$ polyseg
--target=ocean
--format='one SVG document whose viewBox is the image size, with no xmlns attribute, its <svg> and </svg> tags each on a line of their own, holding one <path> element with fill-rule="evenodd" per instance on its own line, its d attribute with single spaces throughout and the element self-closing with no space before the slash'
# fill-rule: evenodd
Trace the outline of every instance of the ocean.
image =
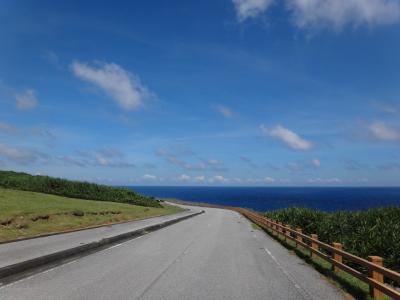
<svg viewBox="0 0 400 300">
<path fill-rule="evenodd" d="M 275 187 L 182 187 L 148 186 L 135 186 L 130 188 L 142 194 L 162 198 L 172 198 L 190 201 L 204 202 L 206 203 L 249 208 L 259 211 L 265 211 L 288 207 L 305 207 L 314 208 L 326 211 L 351 210 L 356 210 L 393 205 L 400 206 L 400 188 L 396 187 L 392 188 L 382 187 Z"/>
</svg>

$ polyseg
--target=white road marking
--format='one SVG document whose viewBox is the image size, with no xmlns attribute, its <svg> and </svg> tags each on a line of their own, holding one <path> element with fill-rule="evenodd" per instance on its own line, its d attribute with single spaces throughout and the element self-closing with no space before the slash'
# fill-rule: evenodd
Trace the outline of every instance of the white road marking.
<svg viewBox="0 0 400 300">
<path fill-rule="evenodd" d="M 104 250 L 109 250 L 120 246 L 124 243 L 119 243 L 121 244 L 117 244 L 106 249 Z"/>
<path fill-rule="evenodd" d="M 302 296 L 308 298 L 308 299 L 312 299 L 308 293 L 297 283 L 291 274 L 287 272 L 275 257 L 267 248 L 263 248 L 266 252 L 272 259 L 277 265 L 279 268 L 294 286 L 297 289 L 301 292 Z"/>
<path fill-rule="evenodd" d="M 50 272 L 60 267 L 61 267 L 75 263 L 78 259 L 71 261 L 51 268 L 31 275 L 27 277 L 21 279 L 11 283 L 5 284 L 0 283 L 0 290 L 1 290 L 7 287 L 11 287 L 14 285 L 19 283 L 30 279 L 36 276 L 41 274 L 45 274 Z M 100 251 L 106 251 L 120 246 L 124 244 L 138 239 L 144 236 L 144 235 L 132 239 L 119 244 L 112 246 Z"/>
</svg>

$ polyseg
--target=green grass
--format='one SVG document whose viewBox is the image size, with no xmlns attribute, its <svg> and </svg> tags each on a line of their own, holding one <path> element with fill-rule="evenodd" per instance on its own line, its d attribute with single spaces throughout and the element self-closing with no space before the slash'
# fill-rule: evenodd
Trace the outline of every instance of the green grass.
<svg viewBox="0 0 400 300">
<path fill-rule="evenodd" d="M 38 175 L 34 176 L 29 174 L 10 171 L 0 171 L 0 187 L 17 190 L 29 191 L 57 195 L 67 197 L 91 200 L 106 201 L 131 204 L 149 207 L 161 207 L 160 203 L 153 197 L 149 197 L 141 195 L 129 189 L 114 187 L 92 183 L 68 180 L 64 179 Z"/>
<path fill-rule="evenodd" d="M 5 241 L 25 237 L 68 230 L 79 229 L 92 226 L 146 218 L 161 215 L 172 214 L 184 210 L 175 206 L 163 205 L 159 207 L 146 207 L 120 203 L 101 201 L 83 200 L 33 192 L 19 191 L 0 188 L 0 241 Z"/>
<path fill-rule="evenodd" d="M 252 228 L 255 230 L 262 230 L 262 228 L 256 224 L 255 223 L 251 223 Z"/>
</svg>

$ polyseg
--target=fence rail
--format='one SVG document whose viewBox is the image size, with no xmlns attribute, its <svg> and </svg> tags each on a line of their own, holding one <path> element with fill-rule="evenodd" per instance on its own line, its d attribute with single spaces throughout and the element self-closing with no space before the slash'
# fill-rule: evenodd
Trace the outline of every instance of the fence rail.
<svg viewBox="0 0 400 300">
<path fill-rule="evenodd" d="M 311 255 L 315 255 L 331 263 L 335 271 L 341 270 L 348 273 L 369 285 L 370 289 L 370 295 L 375 299 L 383 299 L 384 295 L 391 297 L 396 300 L 400 300 L 400 292 L 391 286 L 384 283 L 384 279 L 388 278 L 400 285 L 400 274 L 383 266 L 383 258 L 376 256 L 369 256 L 368 260 L 361 258 L 343 250 L 341 243 L 334 243 L 330 245 L 319 240 L 315 233 L 310 236 L 303 234 L 301 228 L 292 229 L 289 225 L 284 225 L 276 221 L 262 216 L 248 209 L 236 208 L 229 208 L 240 213 L 262 228 L 271 230 L 274 234 L 283 236 L 286 240 L 290 240 L 295 242 L 297 246 L 301 246 L 310 251 Z M 343 260 L 355 263 L 363 267 L 368 270 L 368 274 L 359 271 L 347 265 Z M 330 255 L 323 252 L 321 250 L 328 252 Z"/>
</svg>

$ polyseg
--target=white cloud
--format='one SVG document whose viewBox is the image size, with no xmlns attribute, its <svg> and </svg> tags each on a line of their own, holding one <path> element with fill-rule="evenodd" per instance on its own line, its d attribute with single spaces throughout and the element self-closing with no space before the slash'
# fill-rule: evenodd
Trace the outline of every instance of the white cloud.
<svg viewBox="0 0 400 300">
<path fill-rule="evenodd" d="M 104 158 L 100 157 L 97 157 L 96 159 L 99 165 L 104 166 L 108 166 L 109 164 L 108 160 Z"/>
<path fill-rule="evenodd" d="M 213 177 L 209 180 L 211 183 L 224 183 L 229 181 L 228 179 L 221 175 L 216 175 Z"/>
<path fill-rule="evenodd" d="M 204 182 L 206 180 L 205 176 L 201 175 L 202 176 L 197 176 L 193 179 L 197 182 Z"/>
<path fill-rule="evenodd" d="M 311 160 L 312 167 L 313 166 L 317 168 L 319 168 L 321 165 L 321 163 L 319 159 L 315 159 Z"/>
<path fill-rule="evenodd" d="M 233 111 L 228 107 L 223 105 L 221 105 L 219 104 L 212 107 L 218 112 L 225 118 L 230 119 L 234 117 L 235 115 Z"/>
<path fill-rule="evenodd" d="M 378 121 L 374 121 L 376 122 L 371 123 L 368 128 L 370 132 L 375 138 L 386 141 L 400 141 L 400 130 L 395 129 L 388 127 L 384 122 Z"/>
<path fill-rule="evenodd" d="M 287 7 L 292 14 L 293 20 L 296 26 L 300 28 L 321 27 L 327 26 L 336 29 L 340 29 L 347 25 L 377 25 L 394 23 L 400 20 L 400 3 L 396 0 L 286 0 Z"/>
<path fill-rule="evenodd" d="M 15 95 L 16 105 L 16 107 L 20 110 L 29 110 L 33 109 L 38 105 L 38 101 L 36 97 L 36 92 L 32 89 L 28 89 L 24 91 Z"/>
<path fill-rule="evenodd" d="M 378 25 L 391 24 L 400 21 L 400 4 L 398 0 L 285 0 L 285 6 L 295 26 L 302 29 L 317 28 L 321 28 L 326 27 L 338 30 L 348 25 L 358 26 L 363 25 Z M 260 15 L 269 9 L 274 0 L 232 0 L 236 10 L 238 20 L 241 22 L 249 18 L 254 18 Z"/>
<path fill-rule="evenodd" d="M 270 177 L 266 177 L 261 180 L 265 183 L 274 183 L 276 180 L 274 178 Z"/>
<path fill-rule="evenodd" d="M 135 109 L 143 105 L 146 100 L 151 97 L 151 94 L 145 86 L 143 86 L 138 78 L 118 65 L 113 63 L 98 63 L 92 66 L 88 64 L 75 61 L 70 65 L 74 75 L 83 80 L 91 83 L 98 87 L 102 90 L 120 105 L 123 109 L 128 110 Z"/>
<path fill-rule="evenodd" d="M 308 150 L 310 149 L 314 146 L 311 142 L 304 139 L 299 136 L 299 135 L 292 131 L 279 125 L 272 128 L 271 129 L 267 128 L 263 125 L 259 126 L 263 132 L 267 135 L 280 140 L 284 143 L 289 147 L 296 150 Z"/>
<path fill-rule="evenodd" d="M 185 174 L 180 175 L 177 179 L 178 181 L 185 182 L 189 181 L 191 178 L 191 177 Z"/>
<path fill-rule="evenodd" d="M 157 180 L 157 176 L 149 174 L 145 174 L 143 177 L 144 180 L 154 181 Z"/>
<path fill-rule="evenodd" d="M 307 180 L 308 183 L 313 183 L 326 184 L 330 184 L 341 183 L 342 181 L 341 179 L 334 177 L 332 178 L 312 178 Z"/>
<path fill-rule="evenodd" d="M 237 17 L 240 22 L 244 21 L 249 18 L 253 18 L 261 14 L 267 10 L 269 6 L 273 3 L 273 0 L 232 0 L 236 10 Z"/>
</svg>

